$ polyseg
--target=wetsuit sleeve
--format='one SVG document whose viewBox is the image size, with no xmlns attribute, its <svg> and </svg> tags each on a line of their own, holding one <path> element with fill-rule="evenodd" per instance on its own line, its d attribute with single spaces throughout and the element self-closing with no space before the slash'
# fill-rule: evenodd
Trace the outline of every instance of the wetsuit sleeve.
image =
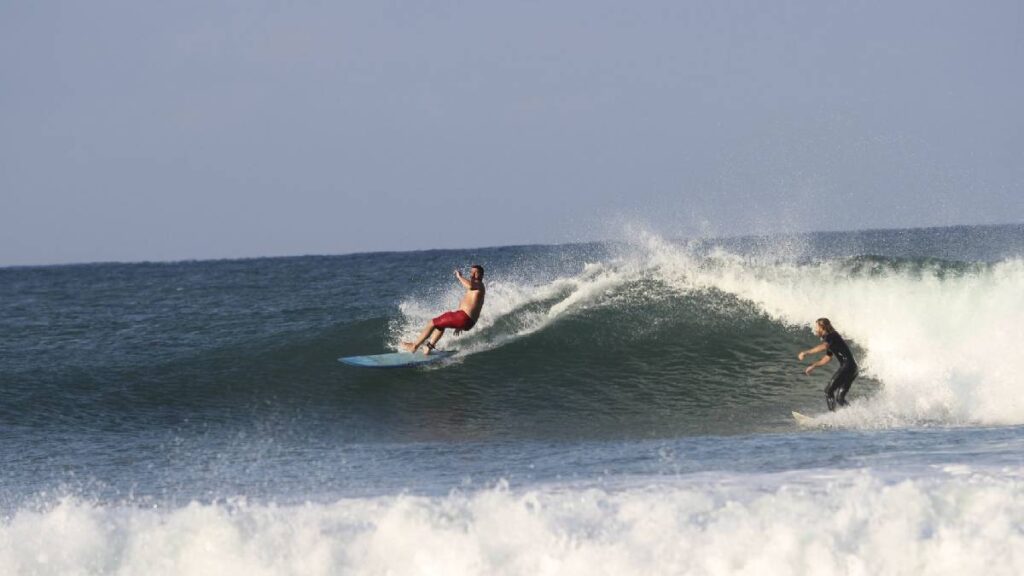
<svg viewBox="0 0 1024 576">
<path fill-rule="evenodd" d="M 825 353 L 827 356 L 832 357 L 833 355 L 832 347 L 835 341 L 836 333 L 830 333 L 825 336 L 824 341 L 826 342 L 827 346 Z"/>
</svg>

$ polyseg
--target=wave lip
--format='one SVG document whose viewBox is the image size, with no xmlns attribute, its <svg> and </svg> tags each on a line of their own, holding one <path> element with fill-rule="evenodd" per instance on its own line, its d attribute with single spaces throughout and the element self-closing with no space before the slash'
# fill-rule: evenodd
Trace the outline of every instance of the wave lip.
<svg viewBox="0 0 1024 576">
<path fill-rule="evenodd" d="M 821 470 L 763 476 L 697 476 L 684 481 L 651 485 L 637 479 L 621 488 L 556 485 L 513 491 L 506 485 L 467 494 L 455 493 L 442 497 L 394 496 L 291 506 L 250 504 L 242 500 L 169 509 L 95 505 L 66 498 L 43 510 L 22 510 L 0 524 L 0 563 L 9 574 L 139 573 L 154 574 L 525 574 L 802 574 L 912 573 L 917 574 L 1018 574 L 1024 571 L 1024 470 L 995 474 L 959 467 L 895 480 L 867 470 L 845 472 Z"/>
<path fill-rule="evenodd" d="M 1022 384 L 1017 367 L 1022 360 L 1020 342 L 1024 341 L 1024 263 L 1020 258 L 986 263 L 951 262 L 932 258 L 902 259 L 867 255 L 825 260 L 794 260 L 787 245 L 777 259 L 766 252 L 748 256 L 716 247 L 682 245 L 642 232 L 637 241 L 598 261 L 585 264 L 579 273 L 543 283 L 509 280 L 496 284 L 479 329 L 460 342 L 465 355 L 488 351 L 557 327 L 570 319 L 589 333 L 557 334 L 567 344 L 601 335 L 610 354 L 620 354 L 625 364 L 643 353 L 645 366 L 669 366 L 684 357 L 700 363 L 715 359 L 710 354 L 677 347 L 659 358 L 646 353 L 684 331 L 713 333 L 713 322 L 730 324 L 736 345 L 721 346 L 734 352 L 752 347 L 754 354 L 737 359 L 742 364 L 753 358 L 746 379 L 767 370 L 799 372 L 795 351 L 816 342 L 807 331 L 795 342 L 793 329 L 804 331 L 819 317 L 828 317 L 857 348 L 863 377 L 852 393 L 856 398 L 869 380 L 882 383 L 878 392 L 859 402 L 863 409 L 826 417 L 830 425 L 872 428 L 915 425 L 1014 425 L 1024 423 L 1024 397 L 1015 392 Z M 393 325 L 394 333 L 410 334 L 426 317 L 424 310 L 442 307 L 408 299 L 401 306 L 403 317 Z M 672 327 L 631 348 L 626 342 L 647 327 L 678 320 Z M 789 358 L 758 356 L 755 349 L 770 350 L 773 339 L 794 346 Z M 761 316 L 774 323 L 774 334 L 762 329 L 751 342 L 749 328 Z M 695 302 L 698 315 L 680 321 L 675 312 Z M 784 379 L 793 391 L 823 377 L 809 380 Z M 804 408 L 804 401 L 789 408 Z"/>
<path fill-rule="evenodd" d="M 787 325 L 806 326 L 819 316 L 829 316 L 842 333 L 862 349 L 862 373 L 883 382 L 882 391 L 868 402 L 866 414 L 874 425 L 880 422 L 1007 425 L 1024 423 L 1024 402 L 1016 391 L 1022 382 L 1016 367 L 1022 359 L 1019 343 L 1024 335 L 1024 260 L 1009 260 L 986 266 L 965 268 L 935 263 L 908 267 L 888 262 L 863 268 L 863 262 L 832 261 L 802 265 L 780 265 L 765 267 L 728 263 L 720 269 L 698 274 L 700 281 L 753 302 L 773 318 Z M 857 412 L 831 418 L 837 423 L 851 423 Z"/>
</svg>

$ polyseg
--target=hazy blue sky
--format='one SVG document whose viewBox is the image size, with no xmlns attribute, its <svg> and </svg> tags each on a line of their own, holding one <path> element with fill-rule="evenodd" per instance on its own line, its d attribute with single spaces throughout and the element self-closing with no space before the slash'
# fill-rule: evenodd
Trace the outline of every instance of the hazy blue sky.
<svg viewBox="0 0 1024 576">
<path fill-rule="evenodd" d="M 0 265 L 108 260 L 156 260 L 412 249 L 574 241 L 617 236 L 630 221 L 673 235 L 1024 222 L 1024 4 L 1018 0 L 975 2 L 468 1 L 464 2 L 312 1 L 39 2 L 4 0 L 0 13 Z"/>
</svg>

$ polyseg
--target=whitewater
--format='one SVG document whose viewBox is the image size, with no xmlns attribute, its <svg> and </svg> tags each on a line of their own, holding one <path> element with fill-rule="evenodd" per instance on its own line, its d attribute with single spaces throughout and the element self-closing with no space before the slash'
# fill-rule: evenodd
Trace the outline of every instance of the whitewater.
<svg viewBox="0 0 1024 576">
<path fill-rule="evenodd" d="M 1018 225 L 673 241 L 640 228 L 625 231 L 625 242 L 252 260 L 0 269 L 0 456 L 0 574 L 1020 574 L 1024 570 L 1024 406 L 1017 391 L 1024 328 L 1024 227 Z M 460 298 L 450 270 L 474 263 L 487 267 L 488 299 L 478 326 L 460 337 L 446 336 L 441 345 L 459 351 L 453 362 L 422 369 L 384 373 L 344 367 L 336 357 L 390 350 Z M 862 370 L 846 410 L 827 414 L 822 392 L 832 365 L 807 378 L 795 353 L 817 343 L 809 328 L 821 316 L 829 317 L 852 346 Z M 821 428 L 799 428 L 789 415 L 793 409 L 819 417 Z"/>
<path fill-rule="evenodd" d="M 718 248 L 698 257 L 693 247 L 681 246 L 640 230 L 635 243 L 625 247 L 626 254 L 606 262 L 586 263 L 578 275 L 556 278 L 538 286 L 500 281 L 491 286 L 489 314 L 482 324 L 484 337 L 467 339 L 464 354 L 478 353 L 529 335 L 584 307 L 610 306 L 627 297 L 634 307 L 656 306 L 671 297 L 693 293 L 718 293 L 735 297 L 756 307 L 756 311 L 787 327 L 810 327 L 817 317 L 829 317 L 842 324 L 844 334 L 864 350 L 861 364 L 864 374 L 885 383 L 879 394 L 854 408 L 827 417 L 830 426 L 883 427 L 917 424 L 1024 424 L 1024 400 L 1014 392 L 1021 380 L 1016 365 L 1024 332 L 1024 262 L 1018 257 L 984 265 L 959 265 L 941 260 L 907 261 L 879 258 L 852 258 L 796 263 L 792 245 L 768 258 L 761 254 L 746 257 Z M 453 291 L 428 301 L 408 300 L 399 305 L 404 317 L 395 321 L 391 345 L 397 351 L 397 342 L 412 339 L 434 310 L 456 301 L 458 293 Z M 513 322 L 515 326 L 490 337 L 485 328 L 499 322 Z M 640 287 L 638 278 L 652 278 L 656 286 Z"/>
</svg>

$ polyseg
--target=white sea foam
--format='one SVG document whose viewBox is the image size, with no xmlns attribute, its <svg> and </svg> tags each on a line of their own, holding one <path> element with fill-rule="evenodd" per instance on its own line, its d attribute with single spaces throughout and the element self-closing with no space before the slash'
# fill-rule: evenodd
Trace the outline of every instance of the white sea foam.
<svg viewBox="0 0 1024 576">
<path fill-rule="evenodd" d="M 651 258 L 663 271 L 664 277 L 683 286 L 721 289 L 756 304 L 768 315 L 788 325 L 811 326 L 817 317 L 829 317 L 841 332 L 866 352 L 860 361 L 862 372 L 880 380 L 884 386 L 879 396 L 857 408 L 826 417 L 836 425 L 875 426 L 925 422 L 1001 424 L 1024 424 L 1024 397 L 1017 392 L 1024 383 L 1017 368 L 1024 362 L 1024 260 L 1010 260 L 959 275 L 943 275 L 938 267 L 912 271 L 881 270 L 875 274 L 853 273 L 841 262 L 831 261 L 800 265 L 782 262 L 764 263 L 718 251 L 709 261 L 699 262 L 686 250 L 649 235 L 641 241 Z"/>
<path fill-rule="evenodd" d="M 449 344 L 468 354 L 488 350 L 538 331 L 579 310 L 606 304 L 610 294 L 640 277 L 655 277 L 674 292 L 716 289 L 756 304 L 765 314 L 785 325 L 810 327 L 817 317 L 829 317 L 845 337 L 865 352 L 859 360 L 863 374 L 883 383 L 881 392 L 859 406 L 824 418 L 833 426 L 882 427 L 927 423 L 956 424 L 1024 424 L 1024 396 L 1018 392 L 1024 384 L 1019 371 L 1024 357 L 1024 260 L 1010 260 L 959 274 L 943 274 L 938 267 L 901 271 L 891 269 L 853 273 L 841 260 L 799 264 L 791 256 L 801 248 L 789 242 L 780 248 L 787 256 L 775 259 L 769 251 L 756 257 L 744 257 L 719 250 L 708 256 L 697 256 L 692 249 L 639 230 L 632 233 L 637 240 L 617 258 L 585 265 L 580 273 L 541 284 L 511 280 L 491 281 L 485 313 L 475 330 Z M 400 305 L 402 316 L 393 327 L 392 345 L 414 337 L 433 315 L 456 304 L 462 291 L 454 289 L 430 300 L 407 299 Z M 831 372 L 833 364 L 820 371 Z"/>
<path fill-rule="evenodd" d="M 787 325 L 811 327 L 816 317 L 829 317 L 842 333 L 865 352 L 860 361 L 862 373 L 883 382 L 880 394 L 854 408 L 823 416 L 828 425 L 858 427 L 885 427 L 923 423 L 999 425 L 1024 423 L 1024 397 L 1017 392 L 1024 383 L 1018 369 L 1024 358 L 1024 260 L 1009 260 L 959 274 L 944 274 L 939 266 L 902 272 L 892 268 L 855 273 L 841 260 L 796 264 L 792 256 L 800 246 L 783 245 L 784 257 L 743 257 L 717 249 L 708 257 L 699 257 L 689 248 L 640 231 L 636 237 L 633 268 L 655 269 L 662 280 L 679 291 L 714 288 L 756 304 L 765 314 Z M 827 366 L 821 370 L 829 373 L 834 366 Z"/>
<path fill-rule="evenodd" d="M 1024 573 L 1024 485 L 1020 471 L 989 474 L 964 468 L 950 473 L 937 468 L 928 473 L 893 479 L 867 471 L 815 471 L 766 476 L 716 476 L 609 488 L 559 485 L 512 491 L 505 487 L 443 497 L 394 496 L 291 506 L 244 503 L 193 504 L 175 509 L 95 505 L 73 499 L 63 499 L 42 510 L 23 509 L 0 522 L 0 574 L 288 575 L 355 574 L 519 575 L 746 574 L 762 576 L 800 574 L 959 574 L 1014 575 Z"/>
</svg>

